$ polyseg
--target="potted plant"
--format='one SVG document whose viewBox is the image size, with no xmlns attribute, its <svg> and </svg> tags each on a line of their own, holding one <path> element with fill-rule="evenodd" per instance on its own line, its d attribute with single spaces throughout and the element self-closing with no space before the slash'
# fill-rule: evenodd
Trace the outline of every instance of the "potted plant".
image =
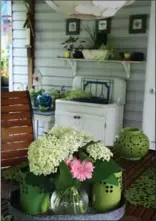
<svg viewBox="0 0 156 221">
<path fill-rule="evenodd" d="M 52 130 L 45 134 L 42 138 L 31 143 L 28 150 L 29 167 L 22 169 L 22 176 L 23 178 L 20 193 L 20 202 L 24 211 L 29 214 L 39 214 L 47 212 L 50 207 L 54 214 L 83 214 L 87 212 L 89 204 L 93 206 L 98 212 L 110 210 L 116 208 L 120 202 L 121 196 L 121 192 L 120 183 L 118 179 L 118 172 L 121 179 L 122 169 L 116 164 L 112 158 L 113 154 L 102 142 L 96 141 L 88 134 L 72 128 L 55 126 Z M 111 192 L 111 197 L 106 196 L 105 184 L 111 185 L 115 191 Z M 88 184 L 91 188 L 91 196 L 87 195 L 89 194 L 83 186 Z M 101 184 L 100 188 L 97 187 Z M 31 209 L 35 207 L 37 209 Z"/>
<path fill-rule="evenodd" d="M 74 45 L 78 40 L 80 38 L 76 37 L 69 36 L 69 38 L 61 44 L 65 45 L 64 46 L 64 49 L 66 49 L 64 53 L 64 57 L 66 58 L 70 58 L 71 57 L 71 53 L 75 46 Z"/>
<path fill-rule="evenodd" d="M 79 38 L 78 37 L 74 37 L 70 36 L 69 37 L 66 41 L 62 43 L 64 45 L 64 49 L 66 49 L 64 53 L 64 57 L 67 58 L 73 57 L 74 58 L 83 58 L 82 49 L 83 49 L 83 45 L 82 45 L 85 41 L 82 40 L 82 42 L 81 40 L 79 44 L 78 42 Z M 76 43 L 78 43 L 77 47 L 76 44 Z"/>
<path fill-rule="evenodd" d="M 100 56 L 107 57 L 108 51 L 106 50 L 101 50 L 99 47 L 99 45 L 97 41 L 97 35 L 95 30 L 91 30 L 88 25 L 85 25 L 84 27 L 89 36 L 89 38 L 85 38 L 86 44 L 87 42 L 86 49 L 83 49 L 82 52 L 84 56 L 85 59 L 93 59 L 98 56 Z"/>
<path fill-rule="evenodd" d="M 65 98 L 68 94 L 69 92 L 65 90 L 64 86 L 62 86 L 60 90 L 58 89 L 53 89 L 53 88 L 49 90 L 49 94 L 52 96 L 53 102 L 53 109 L 55 109 L 55 103 L 56 99 L 58 99 Z"/>
<path fill-rule="evenodd" d="M 103 55 L 101 54 L 100 56 L 100 54 L 94 57 L 94 59 L 100 62 L 102 61 L 109 60 L 121 60 L 121 57 L 117 50 L 110 44 L 106 44 L 105 46 L 103 43 L 99 49 L 101 51 L 103 50 L 105 53 L 107 50 L 107 53 Z"/>
</svg>

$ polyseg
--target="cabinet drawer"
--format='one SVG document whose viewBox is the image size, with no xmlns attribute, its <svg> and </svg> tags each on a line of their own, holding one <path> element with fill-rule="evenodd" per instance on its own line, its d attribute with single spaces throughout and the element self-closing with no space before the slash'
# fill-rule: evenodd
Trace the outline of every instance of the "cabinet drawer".
<svg viewBox="0 0 156 221">
<path fill-rule="evenodd" d="M 65 103 L 61 103 L 57 102 L 59 103 L 56 102 L 56 109 L 55 111 L 56 113 L 61 111 L 62 112 L 67 112 L 74 113 L 75 111 L 80 114 L 90 114 L 94 115 L 94 114 L 102 117 L 106 116 L 107 112 L 113 109 L 111 108 L 107 108 L 103 105 L 96 105 L 96 106 L 94 105 L 90 106 L 85 103 L 84 105 L 84 103 L 82 104 L 74 102 L 74 105 L 71 101 L 69 104 L 64 102 Z"/>
</svg>

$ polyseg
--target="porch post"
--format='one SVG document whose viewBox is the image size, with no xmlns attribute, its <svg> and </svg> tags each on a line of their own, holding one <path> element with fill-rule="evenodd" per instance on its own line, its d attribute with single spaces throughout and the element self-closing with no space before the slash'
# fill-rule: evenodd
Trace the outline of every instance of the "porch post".
<svg viewBox="0 0 156 221">
<path fill-rule="evenodd" d="M 142 127 L 144 132 L 146 133 L 149 138 L 150 142 L 150 149 L 155 149 L 155 0 L 152 0 L 151 3 L 150 19 L 149 28 L 148 44 L 147 57 L 146 69 L 145 86 L 144 102 L 143 113 L 143 123 Z"/>
<path fill-rule="evenodd" d="M 28 23 L 27 28 L 31 29 L 30 30 L 30 46 L 28 47 L 27 48 L 28 67 L 28 89 L 29 91 L 32 87 L 33 83 L 34 64 L 34 53 L 35 37 L 35 17 L 34 19 L 35 15 L 35 0 L 31 0 L 30 3 L 30 7 L 28 12 L 27 13 Z"/>
</svg>

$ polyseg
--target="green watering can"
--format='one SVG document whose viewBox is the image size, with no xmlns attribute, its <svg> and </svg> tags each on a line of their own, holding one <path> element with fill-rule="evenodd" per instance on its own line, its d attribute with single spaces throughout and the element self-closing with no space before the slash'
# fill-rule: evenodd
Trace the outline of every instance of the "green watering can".
<svg viewBox="0 0 156 221">
<path fill-rule="evenodd" d="M 45 213 L 48 211 L 50 204 L 50 195 L 49 193 L 41 192 L 40 188 L 35 186 L 36 187 L 27 184 L 25 180 L 25 179 L 27 172 L 24 172 L 20 171 L 21 182 L 20 183 L 20 203 L 25 213 L 29 214 L 30 215 L 37 215 Z"/>
</svg>

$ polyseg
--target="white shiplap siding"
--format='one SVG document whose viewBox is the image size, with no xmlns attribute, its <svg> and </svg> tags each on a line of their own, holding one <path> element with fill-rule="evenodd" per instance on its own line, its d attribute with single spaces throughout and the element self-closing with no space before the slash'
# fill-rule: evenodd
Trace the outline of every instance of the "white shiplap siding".
<svg viewBox="0 0 156 221">
<path fill-rule="evenodd" d="M 13 28 L 13 47 L 12 51 L 13 55 L 13 70 L 12 68 L 13 74 L 13 90 L 25 89 L 28 81 L 28 71 L 27 52 L 25 46 L 25 31 L 23 27 L 24 21 L 25 23 L 26 13 L 26 9 L 24 4 L 22 0 L 21 1 L 17 0 L 13 0 L 12 4 L 12 8 Z"/>
<path fill-rule="evenodd" d="M 52 87 L 59 88 L 64 85 L 68 88 L 71 88 L 73 77 L 71 68 L 61 60 L 56 59 L 56 57 L 63 54 L 62 46 L 61 44 L 67 37 L 65 34 L 65 17 L 55 12 L 43 1 L 36 1 L 36 15 L 35 13 L 36 26 L 35 61 L 35 67 L 40 69 L 40 70 L 43 75 L 43 87 L 47 90 Z M 138 51 L 146 53 L 147 48 L 148 28 L 145 34 L 128 34 L 129 17 L 130 15 L 139 14 L 150 14 L 150 1 L 136 1 L 135 3 L 120 10 L 112 20 L 111 32 L 108 38 L 119 51 L 130 51 L 128 52 Z M 28 64 L 25 46 L 25 33 L 23 26 L 26 16 L 26 9 L 22 0 L 13 0 L 12 8 L 13 22 L 13 90 L 16 90 L 22 83 L 26 87 L 28 80 Z M 146 64 L 133 64 L 131 76 L 127 83 L 127 90 L 125 111 L 124 118 L 124 126 L 132 126 L 141 128 L 142 124 L 142 116 L 144 93 L 144 85 Z M 78 64 L 78 75 L 99 75 L 104 74 L 110 76 L 121 76 L 124 74 L 122 66 L 117 64 L 111 64 L 111 69 L 109 64 L 97 64 L 89 62 L 83 62 Z M 81 21 L 81 36 L 86 36 L 84 25 L 87 23 L 90 27 L 94 27 L 95 23 L 94 21 Z M 41 136 L 42 134 L 42 129 L 38 131 Z M 42 128 L 41 122 L 39 125 Z"/>
</svg>

